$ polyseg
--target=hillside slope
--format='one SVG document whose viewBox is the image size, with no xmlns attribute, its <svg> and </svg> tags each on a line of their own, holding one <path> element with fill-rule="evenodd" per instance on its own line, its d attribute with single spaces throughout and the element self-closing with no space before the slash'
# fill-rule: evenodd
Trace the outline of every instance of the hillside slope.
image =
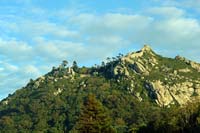
<svg viewBox="0 0 200 133">
<path fill-rule="evenodd" d="M 145 45 L 140 51 L 130 53 L 124 56 L 121 54 L 116 57 L 108 58 L 106 63 L 104 62 L 100 65 L 89 68 L 83 67 L 79 68 L 75 61 L 72 67 L 67 67 L 67 61 L 65 61 L 58 67 L 53 67 L 52 71 L 43 76 L 35 80 L 31 80 L 26 86 L 6 98 L 0 102 L 0 132 L 48 132 L 57 133 L 68 132 L 144 132 L 198 132 L 200 127 L 200 107 L 198 101 L 200 97 L 200 64 L 186 59 L 177 55 L 175 59 L 163 57 L 155 53 L 149 46 Z"/>
</svg>

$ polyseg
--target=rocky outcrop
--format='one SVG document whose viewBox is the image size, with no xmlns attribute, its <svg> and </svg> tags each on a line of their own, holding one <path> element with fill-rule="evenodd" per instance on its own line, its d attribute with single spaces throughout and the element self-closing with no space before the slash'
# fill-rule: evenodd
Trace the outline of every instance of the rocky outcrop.
<svg viewBox="0 0 200 133">
<path fill-rule="evenodd" d="M 54 96 L 60 95 L 58 94 L 62 93 L 63 89 L 58 88 L 56 92 L 55 90 L 54 94 L 53 92 Z"/>
<path fill-rule="evenodd" d="M 9 102 L 7 98 L 6 100 L 2 101 L 3 106 L 4 105 L 8 105 Z"/>
<path fill-rule="evenodd" d="M 146 69 L 144 65 L 138 62 L 135 62 L 134 65 L 134 69 L 137 73 L 141 73 L 147 75 L 149 74 L 148 70 Z"/>
<path fill-rule="evenodd" d="M 175 59 L 183 61 L 189 65 L 193 68 L 197 70 L 199 73 L 200 71 L 200 64 L 196 62 L 192 61 L 180 56 L 176 56 Z"/>
<path fill-rule="evenodd" d="M 161 106 L 166 106 L 170 104 L 174 104 L 174 102 L 173 98 L 170 93 L 168 89 L 164 86 L 163 87 L 161 80 L 160 82 L 159 80 L 148 84 L 146 84 L 146 87 L 148 90 L 151 98 L 152 97 L 155 101 L 155 102 Z"/>
<path fill-rule="evenodd" d="M 188 102 L 190 102 L 196 98 L 199 98 L 200 94 L 200 85 L 198 82 L 200 81 L 196 81 L 196 83 L 185 81 L 187 82 L 177 83 L 171 86 L 165 84 L 159 80 L 156 81 L 147 83 L 146 84 L 145 86 L 149 92 L 150 97 L 152 97 L 158 105 L 163 106 L 169 106 L 172 104 L 178 103 L 179 105 L 183 105 L 187 103 Z"/>
<path fill-rule="evenodd" d="M 196 63 L 197 62 L 190 61 L 190 65 L 199 72 L 200 72 L 200 64 Z"/>
<path fill-rule="evenodd" d="M 152 52 L 151 48 L 149 47 L 151 46 L 145 45 L 144 46 L 140 51 L 130 53 L 122 58 L 123 61 L 131 63 L 134 63 L 134 59 L 135 59 L 139 58 L 143 56 L 145 52 L 147 52 L 153 55 Z"/>
<path fill-rule="evenodd" d="M 123 75 L 127 77 L 129 76 L 129 73 L 126 67 L 123 65 L 121 66 L 119 65 L 115 67 L 114 70 L 114 75 Z"/>
<path fill-rule="evenodd" d="M 147 75 L 148 75 L 151 70 L 151 68 L 155 66 L 157 63 L 158 65 L 157 59 L 156 61 L 155 55 L 151 48 L 147 45 L 145 45 L 141 50 L 136 52 L 130 53 L 127 55 L 121 58 L 122 62 L 132 64 L 133 68 L 134 69 L 136 73 Z"/>
<path fill-rule="evenodd" d="M 177 71 L 185 73 L 191 72 L 191 70 L 187 68 L 183 69 L 180 69 Z"/>
</svg>

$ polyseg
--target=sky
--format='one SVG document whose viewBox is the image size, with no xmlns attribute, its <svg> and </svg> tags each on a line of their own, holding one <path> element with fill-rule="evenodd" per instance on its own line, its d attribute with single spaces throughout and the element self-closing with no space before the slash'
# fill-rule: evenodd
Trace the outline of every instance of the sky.
<svg viewBox="0 0 200 133">
<path fill-rule="evenodd" d="M 200 62 L 200 0 L 112 0 L 27 0 L 0 0 L 0 100 L 11 94 L 16 90 L 26 85 L 30 78 L 34 79 L 50 71 L 53 66 L 57 66 L 64 60 L 72 61 L 76 60 L 80 66 L 91 66 L 94 64 L 99 64 L 108 57 L 117 56 L 119 52 L 124 54 L 141 49 L 144 44 L 149 44 L 155 52 L 165 56 L 174 58 L 177 54 L 183 56 L 195 61 Z"/>
</svg>

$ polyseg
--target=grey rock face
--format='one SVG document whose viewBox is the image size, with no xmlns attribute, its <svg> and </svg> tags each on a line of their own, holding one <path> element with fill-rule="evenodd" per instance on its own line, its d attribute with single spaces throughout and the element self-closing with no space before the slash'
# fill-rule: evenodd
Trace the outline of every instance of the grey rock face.
<svg viewBox="0 0 200 133">
<path fill-rule="evenodd" d="M 198 99 L 200 95 L 200 84 L 195 84 L 195 86 L 193 82 L 185 81 L 187 82 L 177 83 L 171 86 L 170 85 L 166 85 L 162 82 L 159 80 L 155 80 L 157 81 L 147 83 L 145 87 L 146 87 L 149 92 L 150 96 L 153 98 L 152 96 L 154 96 L 154 98 L 157 104 L 161 106 L 169 106 L 169 105 L 177 103 L 177 104 L 182 105 L 187 104 L 185 103 L 190 102 L 195 99 Z"/>
<path fill-rule="evenodd" d="M 170 59 L 169 59 L 156 55 L 148 45 L 145 45 L 140 51 L 136 52 L 130 53 L 122 58 L 122 62 L 123 61 L 125 65 L 126 63 L 131 64 L 132 68 L 135 72 L 135 73 L 140 75 L 144 78 L 140 78 L 147 81 L 146 82 L 145 87 L 148 92 L 150 97 L 155 100 L 156 103 L 160 106 L 169 106 L 173 104 L 176 104 L 183 105 L 196 99 L 200 98 L 200 78 L 195 78 L 189 75 L 196 73 L 195 74 L 195 75 L 199 73 L 200 71 L 200 64 L 197 63 L 186 59 L 183 57 L 178 56 L 175 58 L 176 60 Z M 176 65 L 175 61 L 177 60 L 181 61 L 186 67 L 180 66 L 180 69 L 179 66 L 182 63 L 177 63 Z M 152 73 L 156 73 L 158 75 L 152 75 Z M 152 80 L 146 80 L 148 77 Z M 123 69 L 127 69 L 125 70 L 128 71 L 128 69 L 124 67 Z M 196 71 L 198 72 L 194 72 L 194 68 Z M 171 63 L 175 63 L 175 64 L 169 64 Z M 131 75 L 129 74 L 129 76 L 133 76 Z M 138 97 L 139 93 L 138 95 L 135 97 Z"/>
</svg>

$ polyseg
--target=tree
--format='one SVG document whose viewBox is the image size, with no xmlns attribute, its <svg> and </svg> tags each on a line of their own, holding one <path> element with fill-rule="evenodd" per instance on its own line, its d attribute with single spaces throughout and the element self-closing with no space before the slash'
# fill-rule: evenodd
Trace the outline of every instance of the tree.
<svg viewBox="0 0 200 133">
<path fill-rule="evenodd" d="M 65 67 L 67 66 L 68 62 L 69 61 L 63 60 L 61 64 L 60 64 L 58 68 L 59 72 L 58 71 L 58 76 L 62 76 L 64 73 Z"/>
<path fill-rule="evenodd" d="M 54 65 L 52 68 L 52 71 L 55 71 L 56 69 L 56 67 Z"/>
<path fill-rule="evenodd" d="M 35 81 L 31 78 L 29 82 L 29 83 L 33 83 Z"/>
<path fill-rule="evenodd" d="M 117 59 L 114 57 L 112 57 L 112 60 L 115 61 Z"/>
<path fill-rule="evenodd" d="M 65 67 L 66 67 L 68 63 L 68 61 L 64 60 L 63 59 L 62 66 Z"/>
<path fill-rule="evenodd" d="M 12 117 L 7 116 L 3 116 L 0 120 L 0 126 L 1 132 L 16 132 L 14 121 L 10 118 Z"/>
<path fill-rule="evenodd" d="M 79 69 L 76 61 L 73 61 L 72 67 L 75 72 L 78 72 L 78 68 Z"/>
<path fill-rule="evenodd" d="M 81 111 L 80 115 L 79 120 L 77 123 L 76 130 L 77 130 L 82 133 L 97 133 L 102 132 L 106 133 L 106 132 L 110 133 L 115 132 L 113 128 L 111 126 L 111 122 L 109 117 L 105 109 L 101 103 L 96 99 L 94 95 L 90 94 L 89 94 L 82 108 L 81 107 Z"/>
<path fill-rule="evenodd" d="M 101 64 L 102 68 L 103 67 L 105 66 L 105 62 L 103 61 Z"/>
<path fill-rule="evenodd" d="M 108 63 L 112 60 L 111 59 L 110 57 L 107 57 L 106 61 L 107 59 L 107 63 Z"/>
<path fill-rule="evenodd" d="M 125 56 L 121 53 L 117 54 L 121 57 Z"/>
</svg>

